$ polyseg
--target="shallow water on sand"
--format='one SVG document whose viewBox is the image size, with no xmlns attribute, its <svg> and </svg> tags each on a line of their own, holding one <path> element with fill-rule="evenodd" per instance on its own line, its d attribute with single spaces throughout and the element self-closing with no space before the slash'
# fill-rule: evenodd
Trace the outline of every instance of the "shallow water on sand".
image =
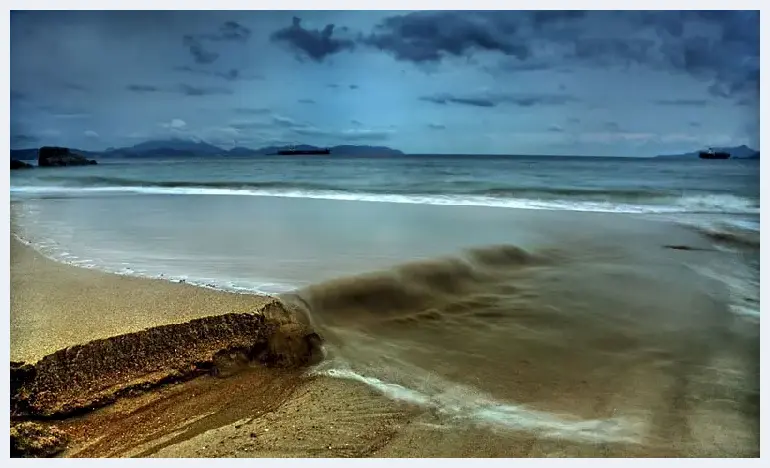
<svg viewBox="0 0 770 468">
<path fill-rule="evenodd" d="M 113 271 L 188 280 L 230 289 L 278 293 L 313 324 L 326 341 L 327 359 L 315 372 L 363 382 L 390 397 L 426 407 L 445 425 L 484 425 L 503 430 L 527 430 L 548 437 L 586 441 L 686 446 L 695 453 L 709 453 L 691 426 L 736 420 L 713 448 L 717 453 L 748 453 L 755 449 L 753 396 L 758 388 L 758 328 L 744 315 L 734 313 L 735 303 L 755 293 L 741 279 L 748 267 L 741 260 L 755 255 L 716 249 L 713 239 L 676 225 L 613 214 L 530 211 L 495 208 L 414 205 L 259 197 L 124 195 L 101 197 L 58 197 L 27 200 L 12 207 L 18 234 L 54 258 Z M 748 289 L 741 296 L 728 279 Z"/>
</svg>

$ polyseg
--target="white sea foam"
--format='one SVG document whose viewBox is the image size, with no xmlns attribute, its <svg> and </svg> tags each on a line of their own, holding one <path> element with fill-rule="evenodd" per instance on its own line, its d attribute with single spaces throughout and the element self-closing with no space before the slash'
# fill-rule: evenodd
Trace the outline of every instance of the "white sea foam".
<svg viewBox="0 0 770 468">
<path fill-rule="evenodd" d="M 76 188 L 48 186 L 19 186 L 11 188 L 11 193 L 21 195 L 49 195 L 70 196 L 112 193 L 127 193 L 153 195 L 199 195 L 222 196 L 249 196 L 323 199 L 336 200 L 439 205 L 470 206 L 484 206 L 509 208 L 604 212 L 649 214 L 688 213 L 759 214 L 759 205 L 750 199 L 728 194 L 687 195 L 679 197 L 663 197 L 647 204 L 638 204 L 607 201 L 582 200 L 578 197 L 570 199 L 546 199 L 484 196 L 480 195 L 459 195 L 379 194 L 358 192 L 254 189 L 125 186 Z"/>
<path fill-rule="evenodd" d="M 478 425 L 488 425 L 498 429 L 524 430 L 536 432 L 545 437 L 594 442 L 616 442 L 635 443 L 640 441 L 644 430 L 644 424 L 640 421 L 617 417 L 606 419 L 582 420 L 572 417 L 558 415 L 536 410 L 520 405 L 500 402 L 480 394 L 477 391 L 447 382 L 442 390 L 430 395 L 398 384 L 386 382 L 376 377 L 363 375 L 343 366 L 319 369 L 316 373 L 321 375 L 360 382 L 373 388 L 389 398 L 406 402 L 430 409 L 443 416 L 449 421 L 458 423 L 463 421 Z"/>
<path fill-rule="evenodd" d="M 200 287 L 242 294 L 256 294 L 274 296 L 294 290 L 300 285 L 263 281 L 237 281 L 226 279 L 202 277 L 192 277 L 186 274 L 176 275 L 170 275 L 158 272 L 156 268 L 146 268 L 136 265 L 132 266 L 126 262 L 119 262 L 119 264 L 110 264 L 92 259 L 78 257 L 67 251 L 61 251 L 51 242 L 34 242 L 14 232 L 14 238 L 35 250 L 46 258 L 62 263 L 88 269 L 95 269 L 117 275 L 166 280 L 172 282 L 185 283 Z"/>
<path fill-rule="evenodd" d="M 708 267 L 690 267 L 695 271 L 704 276 L 712 279 L 723 284 L 726 288 L 730 297 L 728 308 L 733 314 L 753 322 L 759 322 L 760 316 L 759 302 L 760 298 L 760 288 L 758 276 L 754 277 L 751 270 L 742 265 L 732 262 L 726 263 L 722 262 Z"/>
</svg>

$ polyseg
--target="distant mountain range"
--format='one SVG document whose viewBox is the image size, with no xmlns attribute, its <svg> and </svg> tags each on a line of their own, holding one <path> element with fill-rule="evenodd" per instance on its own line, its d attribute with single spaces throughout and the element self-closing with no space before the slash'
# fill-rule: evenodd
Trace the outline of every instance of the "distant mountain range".
<svg viewBox="0 0 770 468">
<path fill-rule="evenodd" d="M 742 159 L 759 159 L 759 151 L 752 149 L 745 145 L 743 145 L 736 147 L 714 147 L 713 149 L 718 152 L 726 152 L 730 154 L 731 158 Z M 693 151 L 693 152 L 678 154 L 655 156 L 658 158 L 699 158 L 699 151 Z"/>
<path fill-rule="evenodd" d="M 275 155 L 279 150 L 293 148 L 290 146 L 273 146 L 256 149 L 241 147 L 237 147 L 227 150 L 202 141 L 196 141 L 181 139 L 171 139 L 167 140 L 154 140 L 141 143 L 130 147 L 118 148 L 109 148 L 103 151 L 90 151 L 71 148 L 72 152 L 88 157 L 105 158 L 113 157 L 144 158 L 171 157 L 241 156 Z M 331 155 L 381 156 L 404 155 L 401 151 L 386 147 L 361 145 L 341 145 L 330 147 Z M 32 160 L 37 159 L 38 148 L 31 149 L 11 149 L 11 159 L 26 160 Z M 318 149 L 322 148 L 309 145 L 296 145 L 294 148 L 303 150 Z"/>
<path fill-rule="evenodd" d="M 239 157 L 274 155 L 280 150 L 284 150 L 292 148 L 291 146 L 272 146 L 255 149 L 243 147 L 237 147 L 227 150 L 205 142 L 182 139 L 168 139 L 147 141 L 130 147 L 116 148 L 108 148 L 103 151 L 89 151 L 70 148 L 72 152 L 90 158 L 107 158 L 114 157 L 137 158 L 231 156 Z M 331 156 L 340 155 L 365 156 L 392 156 L 403 155 L 403 152 L 388 147 L 361 145 L 340 145 L 331 147 Z M 759 152 L 743 145 L 736 147 L 720 147 L 713 150 L 730 152 L 732 158 L 743 159 L 759 159 Z M 37 160 L 38 148 L 28 149 L 11 149 L 11 159 L 24 160 Z M 655 156 L 659 158 L 698 158 L 698 150 L 687 153 Z M 320 147 L 302 144 L 292 147 L 299 150 L 321 149 Z"/>
</svg>

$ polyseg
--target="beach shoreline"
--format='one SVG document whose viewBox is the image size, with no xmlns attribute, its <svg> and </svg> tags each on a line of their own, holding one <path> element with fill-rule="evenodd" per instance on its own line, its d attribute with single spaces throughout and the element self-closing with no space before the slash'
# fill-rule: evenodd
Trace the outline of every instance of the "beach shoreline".
<svg viewBox="0 0 770 468">
<path fill-rule="evenodd" d="M 363 385 L 322 376 L 310 376 L 300 367 L 291 366 L 273 369 L 242 363 L 217 363 L 217 373 L 202 372 L 181 380 L 158 384 L 86 410 L 82 415 L 22 418 L 16 421 L 42 421 L 43 427 L 59 429 L 68 435 L 66 449 L 53 455 L 69 457 L 171 456 L 176 457 L 253 457 L 366 456 L 382 445 L 409 411 L 404 405 L 392 402 Z M 156 279 L 130 277 L 59 263 L 46 257 L 12 236 L 11 241 L 12 317 L 11 360 L 35 364 L 67 349 L 176 325 L 183 326 L 190 321 L 241 314 L 264 308 L 276 300 L 267 296 L 232 293 Z M 384 409 L 372 416 L 364 411 L 349 428 L 339 424 L 335 429 L 333 411 L 356 401 L 366 401 L 365 406 Z M 48 330 L 24 331 L 25 314 L 35 314 L 34 318 L 53 311 L 86 315 L 81 320 L 51 320 Z M 104 304 L 117 320 L 104 327 L 91 326 L 105 322 L 88 320 L 103 315 Z M 161 315 L 150 317 L 145 310 L 161 301 L 166 302 Z M 91 308 L 67 309 L 71 304 L 64 295 L 79 296 L 77 304 L 91 304 Z M 41 311 L 36 309 L 42 297 L 49 298 L 50 305 Z M 258 394 L 257 400 L 243 399 L 244 392 Z M 137 314 L 132 321 L 121 321 L 126 314 Z M 217 408 L 223 415 L 212 417 L 212 408 Z M 40 333 L 50 333 L 53 339 L 43 339 Z M 146 419 L 147 412 L 160 417 Z M 288 435 L 295 444 L 287 445 Z"/>
<path fill-rule="evenodd" d="M 167 281 L 116 274 L 64 264 L 45 257 L 32 247 L 24 244 L 13 235 L 13 228 L 10 246 L 11 306 L 11 349 L 10 356 L 12 361 L 35 362 L 44 356 L 66 347 L 158 326 L 181 323 L 194 319 L 230 313 L 247 312 L 262 306 L 272 299 L 268 296 L 252 294 L 236 294 Z"/>
<path fill-rule="evenodd" d="M 735 403 L 706 403 L 690 395 L 711 391 L 698 381 L 724 377 L 734 364 L 732 355 L 699 358 L 688 352 L 695 365 L 673 366 L 669 357 L 656 351 L 620 358 L 622 375 L 599 374 L 596 382 L 581 381 L 577 367 L 538 371 L 538 359 L 551 366 L 556 362 L 522 334 L 519 351 L 535 353 L 515 364 L 521 390 L 515 390 L 512 401 L 530 400 L 534 406 L 494 406 L 477 408 L 490 421 L 467 419 L 469 415 L 448 413 L 443 398 L 453 396 L 439 393 L 422 403 L 398 394 L 411 390 L 358 373 L 331 372 L 304 366 L 276 369 L 247 362 L 223 367 L 224 372 L 202 372 L 118 398 L 81 416 L 56 419 L 53 425 L 71 435 L 71 443 L 62 456 L 258 457 L 389 456 L 525 457 L 530 456 L 756 456 L 758 435 L 750 428 L 754 415 L 735 411 Z M 118 275 L 55 262 L 13 238 L 11 242 L 11 357 L 31 363 L 62 348 L 102 339 L 137 335 L 142 329 L 175 325 L 190 327 L 195 320 L 252 312 L 272 303 L 273 297 L 235 294 L 168 281 Z M 478 316 L 491 326 L 501 317 L 482 302 L 474 302 L 474 288 L 482 287 L 479 298 L 491 297 L 485 277 L 510 270 L 519 283 L 510 293 L 527 298 L 527 279 L 533 272 L 555 280 L 564 266 L 542 255 L 508 246 L 477 249 L 467 259 L 451 258 L 403 265 L 394 270 L 329 281 L 304 289 L 304 300 L 321 315 L 331 306 L 344 314 L 356 312 L 357 305 L 346 300 L 363 292 L 386 307 L 397 307 L 402 288 L 438 288 L 440 298 L 458 287 L 460 301 L 468 300 L 486 314 Z M 675 255 L 695 257 L 713 255 L 706 239 L 658 224 L 639 251 L 665 252 L 664 238 L 688 247 Z M 642 419 L 614 422 L 616 408 L 627 406 Z M 433 317 L 407 314 L 391 323 L 420 323 Z M 483 273 L 480 277 L 465 270 L 466 260 L 473 260 Z M 584 300 L 565 289 L 563 305 Z M 606 340 L 607 352 L 616 353 L 621 341 Z M 539 333 L 553 333 L 559 330 L 543 322 Z M 609 281 L 604 264 L 592 267 Z M 718 392 L 733 392 L 732 386 L 720 382 Z M 372 352 L 353 343 L 353 353 Z M 618 274 L 627 275 L 634 271 L 621 265 Z M 677 374 L 696 380 L 677 383 Z M 573 405 L 570 393 L 586 402 Z M 257 398 L 243 399 L 245 392 L 252 392 Z M 386 314 L 409 312 L 383 309 Z M 752 363 L 736 363 L 741 370 Z M 504 418 L 501 425 L 488 418 Z M 549 384 L 557 393 L 544 392 Z M 404 285 L 391 283 L 397 276 Z M 575 328 L 573 340 L 582 336 Z M 660 252 L 653 258 L 666 259 Z"/>
</svg>

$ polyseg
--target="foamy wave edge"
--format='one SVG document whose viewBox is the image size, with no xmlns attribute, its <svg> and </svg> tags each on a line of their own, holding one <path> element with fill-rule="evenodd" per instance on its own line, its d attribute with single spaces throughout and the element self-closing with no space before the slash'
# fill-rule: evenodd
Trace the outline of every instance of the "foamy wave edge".
<svg viewBox="0 0 770 468">
<path fill-rule="evenodd" d="M 192 278 L 186 275 L 175 275 L 155 274 L 129 267 L 113 268 L 99 264 L 92 260 L 75 257 L 66 252 L 59 252 L 55 253 L 49 252 L 40 245 L 25 238 L 18 233 L 12 232 L 12 238 L 31 248 L 44 257 L 55 262 L 75 267 L 89 269 L 111 274 L 122 276 L 166 281 L 174 283 L 181 283 L 203 288 L 237 294 L 258 295 L 277 297 L 282 294 L 295 290 L 299 286 L 273 283 L 256 283 L 240 287 L 236 282 L 224 281 L 208 278 Z"/>
<path fill-rule="evenodd" d="M 649 214 L 688 213 L 759 214 L 759 207 L 749 199 L 727 194 L 712 194 L 684 196 L 670 199 L 668 204 L 636 204 L 607 202 L 596 202 L 584 200 L 546 200 L 522 198 L 505 198 L 477 195 L 451 195 L 381 194 L 326 191 L 235 189 L 124 186 L 75 188 L 44 186 L 25 186 L 23 187 L 11 187 L 11 193 L 33 195 L 55 195 L 101 193 L 129 193 L 151 195 L 186 195 L 251 196 L 289 198 L 299 198 L 413 204 L 462 206 L 480 206 L 527 209 Z"/>
<path fill-rule="evenodd" d="M 311 374 L 358 382 L 367 385 L 390 399 L 413 404 L 431 410 L 456 422 L 466 422 L 501 429 L 536 432 L 545 437 L 587 442 L 641 443 L 641 435 L 644 431 L 643 422 L 620 417 L 615 417 L 607 419 L 583 420 L 563 418 L 558 415 L 532 409 L 523 406 L 498 402 L 491 398 L 481 396 L 472 400 L 455 398 L 448 392 L 441 394 L 429 395 L 399 384 L 386 382 L 376 377 L 363 375 L 343 366 L 329 367 L 331 363 L 327 362 L 315 369 Z"/>
</svg>

